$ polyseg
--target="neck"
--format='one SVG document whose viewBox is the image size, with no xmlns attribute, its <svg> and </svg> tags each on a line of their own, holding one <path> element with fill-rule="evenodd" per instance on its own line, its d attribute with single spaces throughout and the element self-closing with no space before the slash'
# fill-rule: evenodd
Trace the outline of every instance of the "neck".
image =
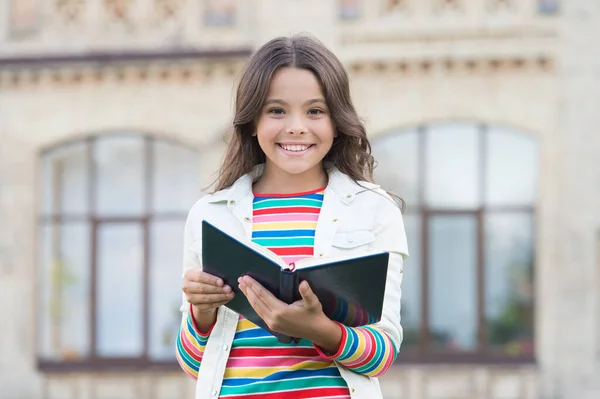
<svg viewBox="0 0 600 399">
<path fill-rule="evenodd" d="M 310 191 L 327 186 L 328 177 L 322 166 L 318 165 L 312 169 L 300 174 L 290 174 L 280 170 L 273 170 L 267 163 L 263 174 L 259 180 L 254 184 L 254 192 L 261 194 L 286 194 Z"/>
</svg>

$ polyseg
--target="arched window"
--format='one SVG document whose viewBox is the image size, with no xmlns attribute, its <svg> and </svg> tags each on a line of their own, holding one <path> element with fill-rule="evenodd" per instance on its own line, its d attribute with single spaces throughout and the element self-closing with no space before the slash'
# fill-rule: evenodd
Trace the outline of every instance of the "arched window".
<svg viewBox="0 0 600 399">
<path fill-rule="evenodd" d="M 52 148 L 44 152 L 41 159 L 40 248 L 37 297 L 39 306 L 37 316 L 38 353 L 41 367 L 84 365 L 144 364 L 174 361 L 174 342 L 180 320 L 182 235 L 187 212 L 199 196 L 202 184 L 199 180 L 198 157 L 195 151 L 176 143 L 135 134 L 126 133 L 93 137 Z"/>
<path fill-rule="evenodd" d="M 464 123 L 436 123 L 382 135 L 373 140 L 373 153 L 378 163 L 375 175 L 378 182 L 406 200 L 405 222 L 409 241 L 410 256 L 405 265 L 403 288 L 402 315 L 405 337 L 400 359 L 420 361 L 494 359 L 500 361 L 533 360 L 533 285 L 535 229 L 534 216 L 537 188 L 538 152 L 536 139 L 504 127 Z"/>
</svg>

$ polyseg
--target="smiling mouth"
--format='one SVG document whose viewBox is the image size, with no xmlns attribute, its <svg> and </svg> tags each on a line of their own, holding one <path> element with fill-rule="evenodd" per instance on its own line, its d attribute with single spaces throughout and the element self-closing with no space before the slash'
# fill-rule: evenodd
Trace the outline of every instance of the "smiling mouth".
<svg viewBox="0 0 600 399">
<path fill-rule="evenodd" d="M 280 143 L 276 144 L 281 148 L 287 151 L 294 152 L 299 152 L 297 153 L 303 152 L 310 148 L 314 146 L 314 144 L 278 144 Z"/>
</svg>

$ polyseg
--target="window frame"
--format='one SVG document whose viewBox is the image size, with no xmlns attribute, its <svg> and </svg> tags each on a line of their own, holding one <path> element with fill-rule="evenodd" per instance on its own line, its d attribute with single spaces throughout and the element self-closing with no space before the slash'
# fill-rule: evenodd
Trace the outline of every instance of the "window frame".
<svg viewBox="0 0 600 399">
<path fill-rule="evenodd" d="M 36 210 L 37 216 L 36 231 L 40 232 L 45 226 L 57 225 L 59 229 L 65 222 L 87 222 L 89 226 L 89 266 L 90 278 L 88 290 L 90 307 L 89 318 L 85 321 L 89 326 L 89 355 L 75 360 L 45 360 L 40 352 L 39 339 L 35 341 L 37 369 L 44 372 L 101 371 L 130 370 L 150 370 L 167 371 L 179 369 L 174 353 L 172 360 L 155 360 L 150 357 L 150 277 L 151 267 L 150 250 L 152 221 L 185 221 L 188 212 L 158 211 L 153 210 L 153 176 L 155 168 L 154 150 L 156 142 L 168 143 L 182 149 L 199 153 L 198 147 L 175 139 L 155 136 L 133 131 L 124 131 L 92 135 L 64 142 L 41 150 L 39 154 L 40 161 L 54 152 L 69 146 L 81 144 L 85 146 L 85 160 L 87 168 L 86 184 L 87 212 L 77 215 L 64 215 L 61 209 L 56 210 L 57 205 L 56 196 L 60 191 L 60 182 L 55 178 L 50 181 L 48 193 L 54 196 L 51 209 L 46 214 L 40 205 Z M 142 355 L 135 357 L 102 357 L 97 355 L 97 329 L 98 306 L 96 297 L 98 280 L 98 231 L 101 225 L 123 223 L 139 225 L 143 232 L 142 292 L 143 312 L 140 316 L 142 327 Z M 99 216 L 95 214 L 96 210 L 97 167 L 94 161 L 94 149 L 97 141 L 116 137 L 132 137 L 141 138 L 143 145 L 143 165 L 144 181 L 143 186 L 144 213 L 134 216 Z M 40 272 L 39 244 L 35 271 Z M 36 309 L 41 312 L 39 295 L 35 295 Z M 36 329 L 40 323 L 40 319 L 37 315 L 35 321 Z M 41 190 L 43 184 L 40 180 L 38 186 Z M 37 197 L 42 201 L 42 193 Z M 40 163 L 38 171 L 43 169 Z"/>
<path fill-rule="evenodd" d="M 536 272 L 535 243 L 537 235 L 537 222 L 535 205 L 487 205 L 485 200 L 487 163 L 486 157 L 489 128 L 498 126 L 466 120 L 439 120 L 425 123 L 413 128 L 409 126 L 378 136 L 372 141 L 392 135 L 408 133 L 416 134 L 418 151 L 417 160 L 417 205 L 407 203 L 404 214 L 415 216 L 419 219 L 420 261 L 419 270 L 420 287 L 420 316 L 418 344 L 413 347 L 401 348 L 397 360 L 397 364 L 409 363 L 416 364 L 447 363 L 465 364 L 469 363 L 486 364 L 531 364 L 536 362 L 535 352 L 536 348 L 535 340 L 536 332 L 535 318 L 536 298 L 533 294 L 531 305 L 534 310 L 532 325 L 533 354 L 511 356 L 489 352 L 486 342 L 485 286 L 486 265 L 485 260 L 485 218 L 487 214 L 508 213 L 520 213 L 531 215 L 532 227 L 532 262 L 533 268 L 531 281 L 535 293 L 536 281 Z M 429 305 L 430 301 L 429 288 L 430 259 L 429 252 L 429 222 L 431 218 L 439 215 L 448 216 L 469 215 L 475 218 L 477 229 L 476 238 L 476 258 L 477 340 L 475 351 L 454 352 L 438 351 L 431 349 L 429 325 Z M 427 168 L 426 149 L 427 131 L 430 126 L 440 126 L 458 123 L 476 127 L 478 139 L 478 167 L 480 172 L 478 182 L 478 200 L 479 206 L 466 208 L 438 207 L 426 206 L 426 184 Z M 527 131 L 511 129 L 510 134 L 531 136 Z"/>
</svg>

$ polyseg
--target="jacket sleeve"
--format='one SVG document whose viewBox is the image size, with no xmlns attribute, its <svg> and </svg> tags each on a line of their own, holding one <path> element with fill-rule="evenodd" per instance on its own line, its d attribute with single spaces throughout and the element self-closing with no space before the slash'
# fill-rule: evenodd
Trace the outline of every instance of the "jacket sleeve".
<svg viewBox="0 0 600 399">
<path fill-rule="evenodd" d="M 342 339 L 337 352 L 330 356 L 317 349 L 322 357 L 336 362 L 357 373 L 372 377 L 377 377 L 383 375 L 395 361 L 403 336 L 402 328 L 400 324 L 401 289 L 403 262 L 408 255 L 407 241 L 401 211 L 387 194 L 381 193 L 383 197 L 377 212 L 374 233 L 376 238 L 371 248 L 374 251 L 386 251 L 390 253 L 382 316 L 380 322 L 366 326 L 353 328 L 339 324 L 342 331 Z"/>
<path fill-rule="evenodd" d="M 197 378 L 198 373 L 204 350 L 212 328 L 205 334 L 201 333 L 197 327 L 191 311 L 191 305 L 187 301 L 184 293 L 182 296 L 182 305 L 180 309 L 182 313 L 182 321 L 176 341 L 176 356 L 177 360 L 184 372 L 193 378 Z M 192 221 L 196 218 L 198 203 L 189 211 L 184 230 L 183 267 L 183 272 L 192 268 L 203 268 L 198 254 L 190 249 L 193 242 L 202 238 L 198 236 L 199 232 L 194 232 L 192 228 Z"/>
</svg>

